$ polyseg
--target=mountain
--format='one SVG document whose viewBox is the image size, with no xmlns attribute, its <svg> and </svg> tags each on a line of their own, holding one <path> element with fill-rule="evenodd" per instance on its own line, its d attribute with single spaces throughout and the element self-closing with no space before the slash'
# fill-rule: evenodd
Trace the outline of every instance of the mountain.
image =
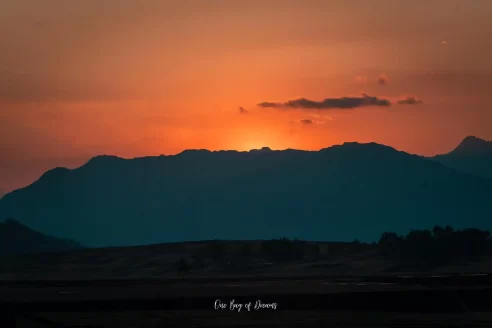
<svg viewBox="0 0 492 328">
<path fill-rule="evenodd" d="M 488 141 L 472 136 L 468 136 L 453 150 L 446 154 L 435 156 L 434 159 L 450 167 L 463 172 L 487 178 L 492 178 L 492 142 Z"/>
<path fill-rule="evenodd" d="M 81 248 L 82 246 L 72 241 L 54 238 L 35 231 L 23 225 L 19 222 L 13 219 L 7 219 L 4 223 L 0 223 L 0 256 L 8 255 L 34 253 L 67 251 Z"/>
<path fill-rule="evenodd" d="M 4 193 L 3 189 L 0 188 L 0 199 L 5 195 L 5 191 Z"/>
<path fill-rule="evenodd" d="M 355 237 L 362 241 L 372 241 L 378 239 L 382 231 L 405 233 L 409 230 L 449 224 L 457 228 L 473 227 L 487 229 L 492 227 L 492 181 L 457 171 L 435 160 L 405 153 L 383 145 L 375 144 L 346 143 L 317 151 L 305 151 L 293 150 L 275 151 L 268 148 L 250 152 L 189 150 L 176 155 L 127 159 L 110 156 L 98 156 L 76 169 L 54 168 L 28 187 L 11 192 L 0 199 L 0 218 L 13 217 L 42 233 L 77 240 L 88 246 L 120 246 L 182 241 L 221 239 L 268 239 L 285 237 L 311 240 L 352 241 Z"/>
</svg>

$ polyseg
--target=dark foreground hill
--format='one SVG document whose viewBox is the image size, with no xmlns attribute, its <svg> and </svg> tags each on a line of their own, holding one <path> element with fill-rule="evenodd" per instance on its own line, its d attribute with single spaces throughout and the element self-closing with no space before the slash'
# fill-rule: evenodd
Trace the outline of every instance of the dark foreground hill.
<svg viewBox="0 0 492 328">
<path fill-rule="evenodd" d="M 0 262 L 0 280 L 73 280 L 171 278 L 186 277 L 193 279 L 234 278 L 243 280 L 253 277 L 284 277 L 343 276 L 392 276 L 401 274 L 412 275 L 416 274 L 421 275 L 492 272 L 492 243 L 489 232 L 475 229 L 454 230 L 450 227 L 442 228 L 437 226 L 432 230 L 414 230 L 403 237 L 390 232 L 382 233 L 379 243 L 341 242 L 311 242 L 287 239 L 244 241 L 207 241 L 161 244 L 127 247 L 113 247 L 84 249 L 67 252 L 19 255 L 2 258 Z"/>
<path fill-rule="evenodd" d="M 112 156 L 99 156 L 77 169 L 56 168 L 46 173 L 32 185 L 5 195 L 0 201 L 0 218 L 15 217 L 32 228 L 47 234 L 77 240 L 88 246 L 125 245 L 138 245 L 164 242 L 221 239 L 269 239 L 285 237 L 307 240 L 330 240 L 351 241 L 355 236 L 364 242 L 379 239 L 381 231 L 407 232 L 411 228 L 430 228 L 437 224 L 450 224 L 457 228 L 470 227 L 490 229 L 492 225 L 492 181 L 452 169 L 435 160 L 408 154 L 380 144 L 346 143 L 317 151 L 300 151 L 296 150 L 274 151 L 267 148 L 250 152 L 191 150 L 172 156 L 147 157 L 128 160 Z"/>
<path fill-rule="evenodd" d="M 4 223 L 0 223 L 0 256 L 32 253 L 57 252 L 67 251 L 82 248 L 82 246 L 75 242 L 68 240 L 54 238 L 35 231 L 12 219 L 8 219 Z"/>
</svg>

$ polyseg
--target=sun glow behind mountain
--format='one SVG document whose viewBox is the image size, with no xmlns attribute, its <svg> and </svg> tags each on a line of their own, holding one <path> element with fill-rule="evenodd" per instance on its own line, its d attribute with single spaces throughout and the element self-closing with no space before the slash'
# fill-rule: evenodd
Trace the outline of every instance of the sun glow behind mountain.
<svg viewBox="0 0 492 328">
<path fill-rule="evenodd" d="M 159 1 L 107 0 L 102 5 L 96 1 L 23 1 L 0 1 L 0 159 L 7 159 L 0 164 L 0 186 L 9 191 L 29 184 L 50 168 L 58 166 L 76 167 L 97 154 L 112 154 L 127 158 L 179 153 L 186 149 L 224 149 L 247 150 L 260 148 L 317 150 L 347 141 L 378 142 L 409 152 L 429 156 L 447 152 L 468 134 L 492 140 L 490 101 L 492 81 L 492 47 L 490 41 L 492 2 L 436 0 L 430 2 L 381 0 L 354 5 L 350 2 L 309 0 L 284 2 L 252 0 L 218 1 Z"/>
</svg>

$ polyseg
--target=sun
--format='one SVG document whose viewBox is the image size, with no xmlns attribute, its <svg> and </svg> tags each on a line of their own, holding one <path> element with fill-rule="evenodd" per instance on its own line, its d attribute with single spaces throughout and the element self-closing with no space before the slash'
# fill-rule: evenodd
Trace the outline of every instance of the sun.
<svg viewBox="0 0 492 328">
<path fill-rule="evenodd" d="M 237 150 L 242 151 L 249 151 L 255 149 L 260 149 L 264 147 L 272 147 L 272 141 L 270 136 L 264 133 L 254 132 L 256 133 L 248 133 L 241 137 L 237 138 Z"/>
<path fill-rule="evenodd" d="M 269 145 L 263 142 L 248 142 L 246 143 L 245 143 L 241 150 L 246 151 L 254 150 L 256 149 L 260 149 L 264 147 L 269 147 Z"/>
</svg>

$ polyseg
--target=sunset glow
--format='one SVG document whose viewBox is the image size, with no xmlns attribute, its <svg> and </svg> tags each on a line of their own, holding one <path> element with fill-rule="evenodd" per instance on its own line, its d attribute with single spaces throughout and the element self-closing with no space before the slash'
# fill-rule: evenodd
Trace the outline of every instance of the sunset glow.
<svg viewBox="0 0 492 328">
<path fill-rule="evenodd" d="M 276 1 L 166 1 L 143 4 L 131 0 L 109 1 L 103 5 L 96 1 L 73 2 L 21 0 L 1 2 L 0 8 L 0 157 L 7 160 L 0 164 L 0 188 L 10 190 L 29 184 L 52 166 L 78 167 L 97 154 L 112 154 L 128 158 L 164 154 L 175 154 L 190 148 L 251 150 L 266 147 L 277 149 L 296 148 L 314 150 L 349 141 L 382 143 L 407 152 L 430 155 L 448 151 L 468 134 L 492 140 L 490 100 L 492 81 L 492 45 L 490 41 L 492 2 L 476 0 L 473 7 L 465 1 L 438 0 L 423 2 L 372 1 L 354 6 L 345 1 L 287 1 L 280 6 Z M 283 104 L 277 107 L 257 106 L 265 102 Z M 377 99 L 369 104 L 363 93 Z M 309 101 L 297 106 L 299 98 Z"/>
</svg>

